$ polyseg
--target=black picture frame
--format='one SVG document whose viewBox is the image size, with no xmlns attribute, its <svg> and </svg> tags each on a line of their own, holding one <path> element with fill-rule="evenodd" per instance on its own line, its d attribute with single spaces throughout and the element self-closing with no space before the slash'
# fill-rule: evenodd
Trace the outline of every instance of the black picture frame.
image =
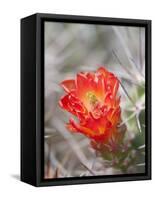
<svg viewBox="0 0 155 200">
<path fill-rule="evenodd" d="M 84 16 L 63 15 L 51 14 L 44 14 L 38 13 L 21 19 L 21 181 L 28 183 L 35 186 L 47 186 L 62 185 L 77 184 L 100 183 L 107 182 L 126 181 L 147 180 L 151 180 L 151 20 L 125 19 Z M 146 169 L 145 173 L 141 174 L 109 175 L 103 176 L 80 177 L 52 179 L 43 179 L 44 145 L 44 98 L 42 98 L 44 95 L 44 21 L 65 22 L 95 24 L 134 26 L 145 27 L 145 59 L 146 66 L 145 70 L 146 76 L 146 87 L 145 91 L 146 95 L 146 163 Z"/>
</svg>

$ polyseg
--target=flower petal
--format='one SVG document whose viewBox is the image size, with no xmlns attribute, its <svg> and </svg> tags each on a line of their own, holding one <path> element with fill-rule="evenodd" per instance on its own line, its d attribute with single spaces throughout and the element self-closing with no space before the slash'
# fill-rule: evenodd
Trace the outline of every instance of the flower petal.
<svg viewBox="0 0 155 200">
<path fill-rule="evenodd" d="M 72 107 L 70 103 L 69 97 L 71 96 L 69 94 L 64 96 L 59 100 L 59 103 L 60 107 L 75 115 L 76 115 L 76 113 L 74 109 Z"/>
<path fill-rule="evenodd" d="M 84 126 L 81 126 L 81 125 L 77 123 L 71 118 L 70 121 L 70 123 L 75 130 L 77 130 L 77 132 L 79 132 L 89 137 L 90 137 L 95 134 L 94 133 L 91 129 L 90 129 Z"/>
<path fill-rule="evenodd" d="M 66 92 L 70 92 L 71 90 L 75 89 L 75 81 L 72 79 L 67 79 L 69 80 L 65 80 L 61 82 L 61 85 Z"/>
<path fill-rule="evenodd" d="M 74 133 L 77 132 L 77 128 L 76 130 L 71 123 L 67 123 L 66 126 L 66 127 L 69 131 Z"/>
<path fill-rule="evenodd" d="M 88 84 L 88 80 L 85 74 L 81 73 L 78 73 L 76 79 L 76 85 L 77 91 L 77 95 L 79 98 L 83 98 L 84 97 L 86 92 L 88 88 L 86 87 L 90 86 Z"/>
<path fill-rule="evenodd" d="M 106 67 L 100 67 L 97 71 L 97 73 L 101 74 L 105 77 L 108 77 L 106 76 L 110 73 L 104 68 Z"/>
</svg>

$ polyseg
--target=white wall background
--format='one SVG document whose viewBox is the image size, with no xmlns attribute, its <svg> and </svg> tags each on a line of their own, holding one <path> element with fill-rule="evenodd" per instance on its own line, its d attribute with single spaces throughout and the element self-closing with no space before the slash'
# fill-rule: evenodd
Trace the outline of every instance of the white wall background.
<svg viewBox="0 0 155 200">
<path fill-rule="evenodd" d="M 0 9 L 0 95 L 1 93 L 0 100 L 0 199 L 21 199 L 25 200 L 30 199 L 68 199 L 79 199 L 109 199 L 124 199 L 128 200 L 135 199 L 153 199 L 155 184 L 155 180 L 149 181 L 116 183 L 96 184 L 89 185 L 69 186 L 65 186 L 42 188 L 35 188 L 26 184 L 22 183 L 18 180 L 19 174 L 19 148 L 20 142 L 19 138 L 20 134 L 20 130 L 19 126 L 20 122 L 19 108 L 20 102 L 20 87 L 19 83 L 20 65 L 20 23 L 19 19 L 36 12 L 85 15 L 103 16 L 110 17 L 134 18 L 149 19 L 153 20 L 153 25 L 154 27 L 155 14 L 154 9 L 153 0 L 144 1 L 134 0 L 125 1 L 123 0 L 107 0 L 109 1 L 99 0 L 79 0 L 75 1 L 71 0 L 46 0 L 42 1 L 28 0 L 24 1 L 18 0 L 10 1 L 6 0 L 1 2 Z M 155 140 L 153 135 L 152 152 L 155 152 Z M 152 72 L 155 76 L 155 71 L 153 67 L 153 61 L 152 63 Z M 155 102 L 155 94 L 153 93 L 153 98 L 152 102 Z M 155 166 L 155 159 L 153 158 L 153 169 Z M 153 77 L 152 84 L 155 85 L 155 80 Z M 154 55 L 154 51 L 152 52 L 152 59 Z M 153 26 L 152 36 L 154 32 L 154 28 Z M 155 128 L 153 124 L 153 131 Z M 153 104 L 153 109 L 155 108 Z"/>
</svg>

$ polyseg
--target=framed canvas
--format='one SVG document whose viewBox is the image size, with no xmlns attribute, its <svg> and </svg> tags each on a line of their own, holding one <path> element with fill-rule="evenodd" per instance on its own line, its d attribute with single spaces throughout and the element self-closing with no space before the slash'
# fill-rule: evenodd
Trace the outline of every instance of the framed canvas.
<svg viewBox="0 0 155 200">
<path fill-rule="evenodd" d="M 144 180 L 151 179 L 151 20 L 106 18 L 100 17 L 63 15 L 49 14 L 35 14 L 21 19 L 21 180 L 35 186 L 45 186 L 123 181 Z"/>
</svg>

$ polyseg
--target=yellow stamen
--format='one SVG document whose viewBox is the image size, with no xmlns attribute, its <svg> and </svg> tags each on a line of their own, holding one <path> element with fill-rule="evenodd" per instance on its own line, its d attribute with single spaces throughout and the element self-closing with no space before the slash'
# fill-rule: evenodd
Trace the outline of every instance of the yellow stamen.
<svg viewBox="0 0 155 200">
<path fill-rule="evenodd" d="M 86 93 L 86 97 L 87 97 L 91 105 L 92 104 L 93 105 L 98 102 L 98 100 L 95 95 L 94 93 L 89 91 L 89 92 Z"/>
</svg>

